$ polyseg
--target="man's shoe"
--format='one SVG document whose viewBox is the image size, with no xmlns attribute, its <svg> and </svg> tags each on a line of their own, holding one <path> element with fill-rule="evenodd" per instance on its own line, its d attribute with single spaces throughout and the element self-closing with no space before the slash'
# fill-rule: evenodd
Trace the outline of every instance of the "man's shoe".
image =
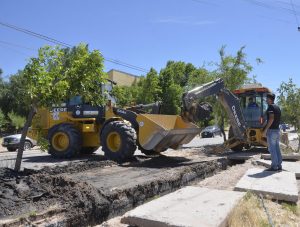
<svg viewBox="0 0 300 227">
<path fill-rule="evenodd" d="M 278 171 L 282 171 L 282 167 L 280 167 L 276 170 Z"/>
</svg>

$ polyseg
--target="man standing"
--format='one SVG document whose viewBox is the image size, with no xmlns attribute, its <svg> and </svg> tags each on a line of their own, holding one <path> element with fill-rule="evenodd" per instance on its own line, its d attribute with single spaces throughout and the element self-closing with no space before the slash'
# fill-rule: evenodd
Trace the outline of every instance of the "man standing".
<svg viewBox="0 0 300 227">
<path fill-rule="evenodd" d="M 271 166 L 272 167 L 267 170 L 274 171 L 278 171 L 282 170 L 282 158 L 279 144 L 280 138 L 280 131 L 279 126 L 280 122 L 281 112 L 280 108 L 275 104 L 274 105 L 275 95 L 272 93 L 268 93 L 267 96 L 268 109 L 267 110 L 267 124 L 264 129 L 263 132 L 263 137 L 267 137 L 268 149 L 271 155 L 271 158 L 272 162 Z"/>
</svg>

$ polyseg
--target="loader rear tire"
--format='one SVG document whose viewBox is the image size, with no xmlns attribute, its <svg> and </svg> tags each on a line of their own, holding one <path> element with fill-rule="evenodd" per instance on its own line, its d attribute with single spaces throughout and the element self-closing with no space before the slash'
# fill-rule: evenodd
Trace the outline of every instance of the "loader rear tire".
<svg viewBox="0 0 300 227">
<path fill-rule="evenodd" d="M 136 141 L 137 137 L 134 129 L 126 124 L 122 121 L 112 121 L 107 124 L 103 129 L 101 133 L 100 138 L 102 146 L 102 150 L 104 151 L 106 158 L 116 161 L 120 163 L 128 160 L 133 157 L 133 155 L 136 149 Z"/>
<path fill-rule="evenodd" d="M 244 147 L 244 145 L 243 144 L 239 144 L 239 145 L 232 147 L 231 150 L 236 151 L 242 151 Z M 234 138 L 234 135 L 232 127 L 230 126 L 228 134 L 228 139 Z"/>
<path fill-rule="evenodd" d="M 50 154 L 54 157 L 57 158 L 71 158 L 78 154 L 81 148 L 82 144 L 82 140 L 80 132 L 71 124 L 65 123 L 61 123 L 63 124 L 56 125 L 49 130 L 48 135 L 48 139 L 50 143 L 50 146 L 48 152 Z"/>
</svg>

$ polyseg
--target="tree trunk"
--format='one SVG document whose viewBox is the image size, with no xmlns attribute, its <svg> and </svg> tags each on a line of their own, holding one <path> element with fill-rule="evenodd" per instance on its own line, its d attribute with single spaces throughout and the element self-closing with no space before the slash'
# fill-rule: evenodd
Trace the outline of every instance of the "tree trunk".
<svg viewBox="0 0 300 227">
<path fill-rule="evenodd" d="M 23 128 L 20 142 L 19 146 L 14 170 L 18 172 L 20 171 L 22 158 L 23 154 L 25 141 L 28 130 L 32 122 L 32 120 L 34 116 L 36 113 L 36 106 L 34 105 L 32 105 L 29 113 L 27 119 Z"/>
</svg>

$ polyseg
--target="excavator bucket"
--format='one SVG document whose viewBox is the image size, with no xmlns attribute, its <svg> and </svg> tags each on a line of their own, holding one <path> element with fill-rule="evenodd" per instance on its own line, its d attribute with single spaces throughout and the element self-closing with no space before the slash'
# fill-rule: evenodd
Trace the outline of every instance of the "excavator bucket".
<svg viewBox="0 0 300 227">
<path fill-rule="evenodd" d="M 138 138 L 140 146 L 146 150 L 153 150 L 157 152 L 163 151 L 169 148 L 176 149 L 182 146 L 181 145 L 189 143 L 196 135 L 200 133 L 201 129 L 193 123 L 184 121 L 181 116 L 174 115 L 139 114 L 137 117 L 137 121 L 139 125 L 139 134 Z"/>
</svg>

